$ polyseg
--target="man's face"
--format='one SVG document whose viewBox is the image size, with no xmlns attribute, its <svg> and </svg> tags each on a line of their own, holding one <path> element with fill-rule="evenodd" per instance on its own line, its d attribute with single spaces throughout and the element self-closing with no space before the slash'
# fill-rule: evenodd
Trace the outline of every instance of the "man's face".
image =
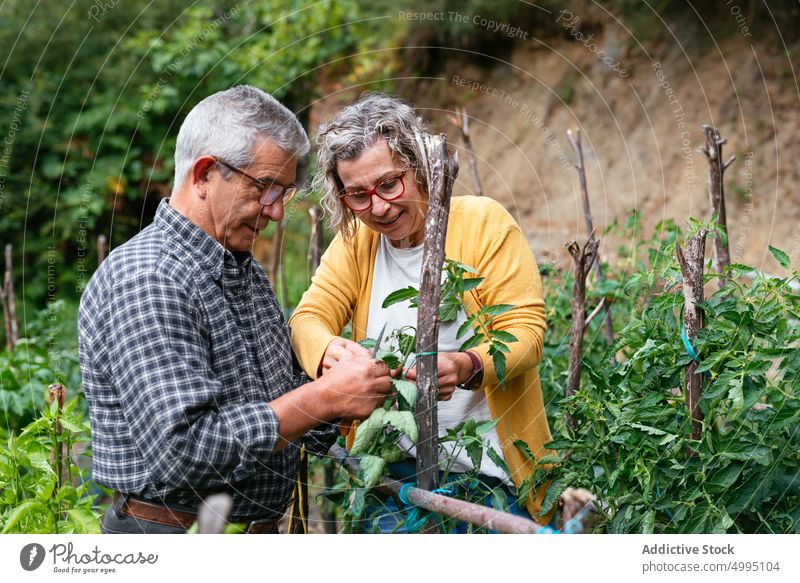
<svg viewBox="0 0 800 583">
<path fill-rule="evenodd" d="M 226 180 L 221 173 L 222 167 L 218 165 L 209 175 L 208 207 L 214 238 L 230 251 L 243 251 L 250 250 L 256 237 L 270 220 L 278 222 L 283 218 L 284 209 L 281 198 L 269 206 L 262 206 L 259 201 L 263 189 L 256 183 L 243 175 L 232 173 Z M 251 161 L 249 165 L 240 169 L 255 178 L 268 182 L 275 182 L 285 186 L 293 183 L 296 176 L 296 158 L 278 147 L 271 139 L 259 139 L 253 146 Z"/>
</svg>

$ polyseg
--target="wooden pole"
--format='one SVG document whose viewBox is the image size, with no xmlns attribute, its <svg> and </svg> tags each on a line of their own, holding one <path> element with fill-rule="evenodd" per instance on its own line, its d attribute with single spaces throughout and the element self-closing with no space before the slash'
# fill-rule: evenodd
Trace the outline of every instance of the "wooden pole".
<svg viewBox="0 0 800 583">
<path fill-rule="evenodd" d="M 323 211 L 318 207 L 311 207 L 308 212 L 311 225 L 311 231 L 308 258 L 309 273 L 312 278 L 320 263 L 324 242 Z M 336 519 L 334 514 L 330 512 L 323 506 L 320 510 L 324 528 L 326 533 L 331 534 L 335 534 L 338 530 Z M 323 478 L 325 488 L 331 488 L 334 483 L 334 466 L 323 459 Z"/>
<path fill-rule="evenodd" d="M 98 265 L 102 263 L 105 259 L 108 252 L 108 247 L 106 235 L 100 234 L 97 239 Z"/>
<path fill-rule="evenodd" d="M 689 341 L 696 337 L 697 333 L 704 326 L 703 313 L 699 305 L 704 300 L 703 275 L 705 244 L 707 229 L 702 227 L 698 232 L 687 241 L 685 254 L 681 249 L 680 244 L 676 242 L 676 254 L 683 277 L 683 292 L 685 301 L 683 319 L 685 334 Z M 692 427 L 691 438 L 695 440 L 701 440 L 703 415 L 699 406 L 702 390 L 702 374 L 694 373 L 699 364 L 694 359 L 686 366 L 685 377 L 685 397 L 691 420 Z"/>
<path fill-rule="evenodd" d="M 405 493 L 409 502 L 420 508 L 506 534 L 536 534 L 544 527 L 531 520 L 483 506 L 431 492 L 419 487 L 408 487 Z M 331 449 L 329 453 L 333 456 L 353 475 L 358 475 L 359 463 L 355 458 L 348 457 L 346 451 L 336 444 Z M 394 480 L 386 479 L 381 481 L 374 487 L 386 495 L 398 497 L 404 483 Z"/>
<path fill-rule="evenodd" d="M 57 478 L 53 491 L 54 498 L 65 480 L 64 463 L 68 459 L 69 451 L 65 451 L 65 445 L 61 438 L 63 430 L 60 420 L 66 398 L 66 389 L 62 384 L 55 383 L 48 386 L 47 403 L 49 407 L 54 401 L 57 405 L 56 417 L 51 455 L 51 463 L 53 464 Z"/>
<path fill-rule="evenodd" d="M 593 218 L 591 212 L 588 191 L 588 186 L 585 169 L 581 140 L 581 131 L 576 129 L 574 138 L 572 130 L 567 130 L 567 137 L 574 152 L 576 160 L 575 166 L 578 172 L 581 190 L 585 221 L 587 233 L 594 233 Z M 604 328 L 604 335 L 609 345 L 614 344 L 614 333 L 611 309 L 611 302 L 604 302 L 603 309 L 605 313 Z M 605 275 L 599 257 L 597 253 L 595 267 L 598 280 L 601 283 L 605 282 Z M 616 363 L 616 359 L 612 355 L 610 363 L 613 367 Z"/>
<path fill-rule="evenodd" d="M 718 233 L 714 233 L 714 269 L 720 276 L 731 263 L 728 241 L 728 233 L 724 189 L 724 172 L 735 159 L 735 155 L 730 157 L 728 161 L 723 163 L 722 158 L 722 149 L 727 140 L 722 138 L 718 129 L 708 125 L 702 126 L 706 139 L 706 144 L 698 151 L 706 156 L 709 166 L 708 185 L 711 213 L 717 215 L 719 227 L 724 232 L 724 238 Z M 724 286 L 726 278 L 720 277 L 718 281 L 720 287 Z"/>
<path fill-rule="evenodd" d="M 324 241 L 324 236 L 322 214 L 322 210 L 317 207 L 311 207 L 308 212 L 311 225 L 311 230 L 308 257 L 308 265 L 310 276 L 313 276 L 320 264 Z"/>
<path fill-rule="evenodd" d="M 571 241 L 565 244 L 573 259 L 575 268 L 572 303 L 572 316 L 570 334 L 568 371 L 566 393 L 568 397 L 574 395 L 580 387 L 582 352 L 584 333 L 586 328 L 585 295 L 586 278 L 595 260 L 599 244 L 599 240 L 594 237 L 594 233 L 591 231 L 587 242 L 582 249 L 577 242 Z M 569 427 L 575 430 L 576 422 L 572 415 L 567 415 L 566 420 Z"/>
<path fill-rule="evenodd" d="M 427 134 L 416 136 L 422 156 L 419 168 L 427 174 L 429 208 L 425 221 L 425 238 L 420 283 L 416 346 L 418 399 L 415 414 L 419 430 L 419 439 L 416 445 L 417 459 L 417 482 L 420 488 L 431 491 L 438 486 L 438 421 L 437 417 L 438 389 L 438 333 L 441 277 L 451 195 L 454 182 L 458 172 L 458 158 L 448 153 L 446 135 L 435 136 Z"/>
<path fill-rule="evenodd" d="M 475 192 L 477 196 L 483 196 L 484 193 L 477 166 L 477 162 L 471 141 L 469 126 L 469 116 L 464 108 L 456 108 L 455 115 L 448 115 L 449 121 L 459 129 L 467 156 L 468 163 L 473 180 L 475 184 Z"/>
<path fill-rule="evenodd" d="M 18 340 L 18 323 L 16 315 L 16 309 L 15 296 L 13 282 L 12 257 L 12 245 L 8 243 L 5 247 L 5 268 L 3 285 L 0 288 L 0 303 L 2 303 L 2 307 L 5 325 L 6 345 L 8 351 L 12 351 Z"/>
</svg>

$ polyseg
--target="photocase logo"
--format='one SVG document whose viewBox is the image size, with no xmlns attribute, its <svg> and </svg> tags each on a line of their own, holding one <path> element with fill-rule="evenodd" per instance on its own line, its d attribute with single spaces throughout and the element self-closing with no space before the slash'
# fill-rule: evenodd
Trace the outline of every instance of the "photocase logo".
<svg viewBox="0 0 800 583">
<path fill-rule="evenodd" d="M 37 543 L 31 543 L 24 546 L 20 553 L 20 563 L 23 569 L 27 571 L 33 571 L 40 567 L 45 558 L 45 550 L 43 546 Z"/>
</svg>

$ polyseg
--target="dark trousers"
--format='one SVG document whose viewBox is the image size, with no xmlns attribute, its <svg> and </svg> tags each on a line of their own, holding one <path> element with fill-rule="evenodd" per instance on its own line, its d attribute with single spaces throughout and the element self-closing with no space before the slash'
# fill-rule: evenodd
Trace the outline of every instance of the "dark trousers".
<svg viewBox="0 0 800 583">
<path fill-rule="evenodd" d="M 149 521 L 142 520 L 123 513 L 120 509 L 124 501 L 124 497 L 120 497 L 116 504 L 111 504 L 104 515 L 101 524 L 101 531 L 105 534 L 185 534 L 186 530 L 180 527 L 164 525 Z"/>
</svg>

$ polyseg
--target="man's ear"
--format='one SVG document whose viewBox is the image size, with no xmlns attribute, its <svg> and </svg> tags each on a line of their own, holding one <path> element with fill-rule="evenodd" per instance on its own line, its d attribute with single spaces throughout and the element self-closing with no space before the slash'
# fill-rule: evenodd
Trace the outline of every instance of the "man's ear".
<svg viewBox="0 0 800 583">
<path fill-rule="evenodd" d="M 211 156 L 202 156 L 194 162 L 191 171 L 191 178 L 193 190 L 201 200 L 205 200 L 208 195 L 208 190 L 210 178 L 209 174 L 216 164 L 216 160 Z"/>
</svg>

